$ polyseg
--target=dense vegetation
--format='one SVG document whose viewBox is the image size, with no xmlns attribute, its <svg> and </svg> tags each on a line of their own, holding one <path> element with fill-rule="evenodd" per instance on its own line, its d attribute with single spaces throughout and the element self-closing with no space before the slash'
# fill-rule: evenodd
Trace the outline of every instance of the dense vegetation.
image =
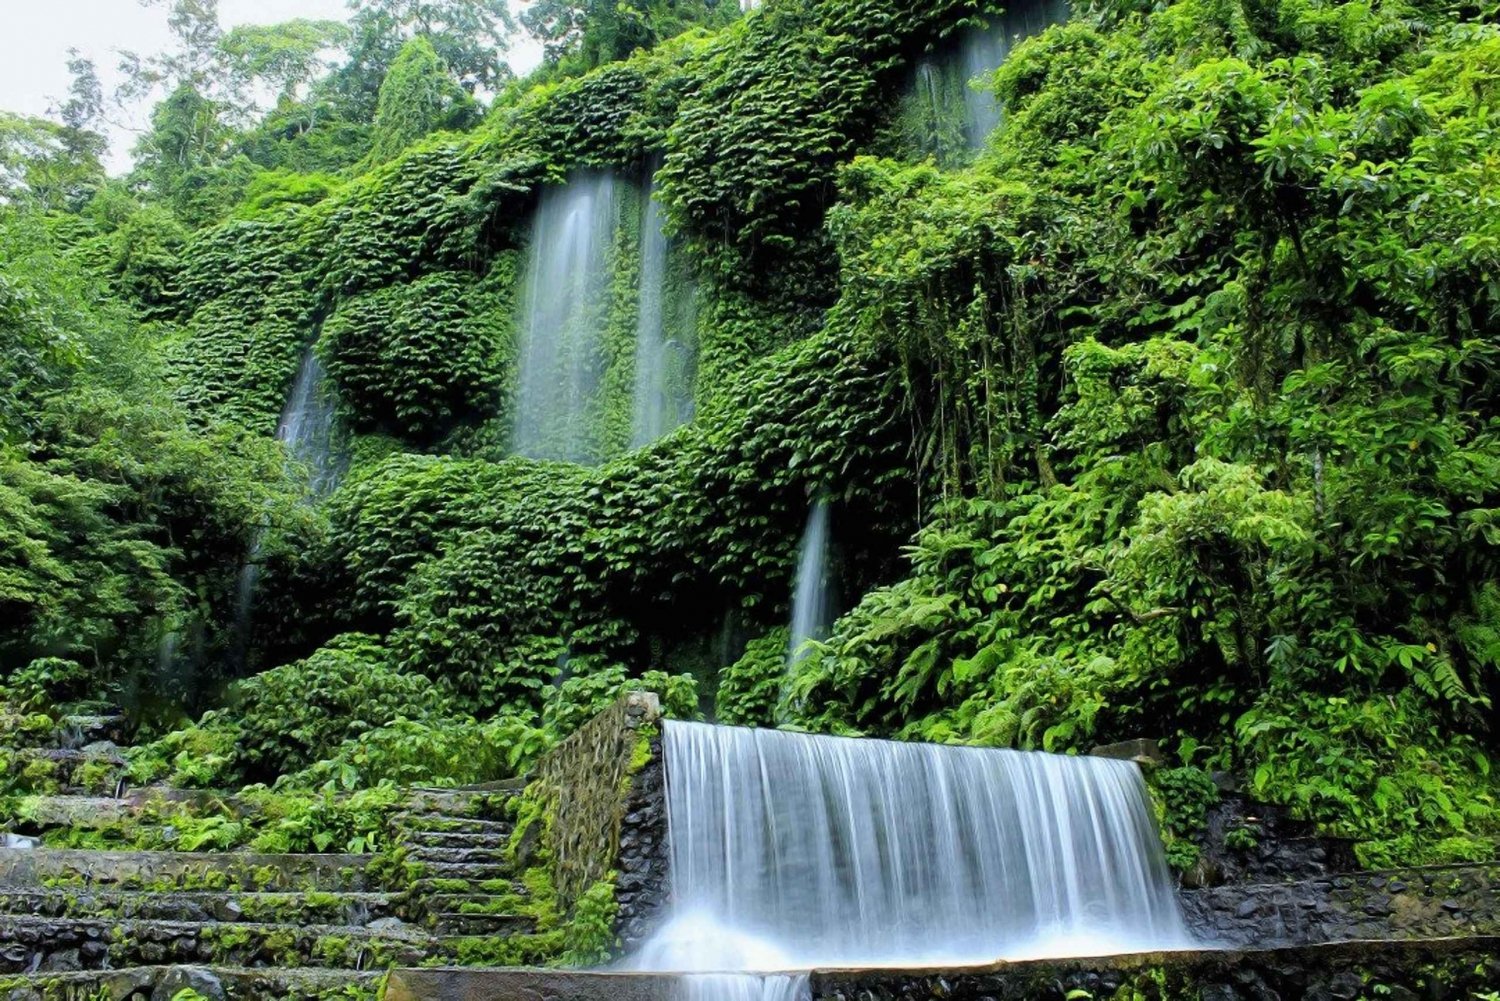
<svg viewBox="0 0 1500 1001">
<path fill-rule="evenodd" d="M 728 721 L 1072 752 L 1140 733 L 1161 738 L 1180 766 L 1161 773 L 1168 800 L 1213 796 L 1205 772 L 1233 772 L 1250 792 L 1360 842 L 1366 864 L 1493 857 L 1500 830 L 1493 700 L 1500 691 L 1500 142 L 1500 39 L 1494 6 L 1426 0 L 1100 1 L 1017 47 L 992 81 L 1005 121 L 976 155 L 929 157 L 910 122 L 913 67 L 1001 8 L 987 0 L 771 0 L 744 17 L 720 4 L 538 2 L 526 14 L 550 58 L 532 78 L 506 82 L 491 49 L 466 43 L 507 21 L 496 4 L 449 0 L 433 21 L 403 22 L 400 5 L 359 0 L 351 27 L 297 23 L 258 34 L 184 29 L 182 51 L 151 64 L 161 99 L 131 175 L 103 178 L 86 66 L 58 123 L 0 118 L 0 677 L 15 703 L 125 700 L 150 739 L 137 771 L 212 788 L 266 781 L 309 790 L 492 778 L 518 769 L 629 685 L 653 687 L 682 715 L 713 708 Z M 655 184 L 698 293 L 696 419 L 649 445 L 588 467 L 508 455 L 525 253 L 540 186 L 601 168 Z M 313 342 L 337 389 L 348 476 L 323 499 L 272 437 L 305 352 Z M 787 618 L 799 533 L 813 496 L 831 500 L 845 613 L 787 676 Z M 274 108 L 248 110 L 230 85 L 262 86 L 279 72 Z M 630 260 L 615 274 L 624 317 L 634 311 Z M 628 392 L 598 419 L 617 429 Z"/>
</svg>

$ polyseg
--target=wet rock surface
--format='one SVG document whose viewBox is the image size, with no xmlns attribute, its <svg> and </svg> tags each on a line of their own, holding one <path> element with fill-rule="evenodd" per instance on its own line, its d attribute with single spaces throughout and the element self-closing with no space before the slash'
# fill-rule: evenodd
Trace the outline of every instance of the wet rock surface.
<svg viewBox="0 0 1500 1001">
<path fill-rule="evenodd" d="M 1180 895 L 1189 926 L 1201 937 L 1233 947 L 1308 944 L 1353 940 L 1384 940 L 1500 933 L 1500 864 L 1419 868 L 1378 873 L 1349 873 L 1296 881 L 1227 886 L 1185 891 Z"/>
</svg>

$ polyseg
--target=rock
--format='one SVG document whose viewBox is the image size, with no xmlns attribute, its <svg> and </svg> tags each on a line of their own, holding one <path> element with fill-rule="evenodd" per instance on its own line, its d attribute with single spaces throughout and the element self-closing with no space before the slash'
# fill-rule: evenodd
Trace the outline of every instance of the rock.
<svg viewBox="0 0 1500 1001">
<path fill-rule="evenodd" d="M 206 969 L 191 967 L 173 967 L 161 977 L 151 995 L 151 1001 L 170 1001 L 179 992 L 190 989 L 212 1001 L 227 1001 L 228 995 L 224 986 L 218 978 Z"/>
<path fill-rule="evenodd" d="M 80 949 L 74 948 L 59 951 L 49 954 L 40 967 L 41 972 L 57 973 L 76 972 L 82 969 Z"/>
<path fill-rule="evenodd" d="M 402 931 L 407 929 L 408 925 L 397 917 L 389 916 L 372 921 L 365 927 L 374 932 L 381 933 Z"/>
<path fill-rule="evenodd" d="M 1155 739 L 1137 738 L 1115 743 L 1097 746 L 1088 753 L 1093 756 L 1133 761 L 1143 765 L 1158 765 L 1163 763 L 1165 759 Z"/>
</svg>

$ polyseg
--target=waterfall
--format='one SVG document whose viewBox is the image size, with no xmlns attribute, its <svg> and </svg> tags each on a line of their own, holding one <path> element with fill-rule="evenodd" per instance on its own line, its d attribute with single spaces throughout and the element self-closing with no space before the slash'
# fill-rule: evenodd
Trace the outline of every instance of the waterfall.
<svg viewBox="0 0 1500 1001">
<path fill-rule="evenodd" d="M 821 736 L 667 721 L 663 733 L 673 896 L 668 921 L 634 960 L 637 968 L 741 974 L 875 966 L 959 966 L 1030 957 L 1083 956 L 1190 946 L 1138 767 L 1111 759 Z M 767 1001 L 784 985 L 749 976 Z M 737 997 L 733 980 L 714 997 Z"/>
<path fill-rule="evenodd" d="M 790 629 L 791 633 L 787 657 L 789 667 L 799 659 L 807 642 L 825 637 L 832 622 L 835 596 L 829 579 L 830 561 L 829 507 L 826 500 L 819 498 L 811 506 L 799 549 L 799 558 L 794 588 Z"/>
<path fill-rule="evenodd" d="M 971 149 L 982 148 L 988 136 L 1001 124 L 1002 108 L 988 85 L 990 78 L 1018 43 L 1045 30 L 1050 25 L 1066 21 L 1069 15 L 1067 0 L 1030 0 L 1006 10 L 989 29 L 969 31 L 960 46 L 959 61 L 967 85 L 964 92 L 965 110 L 965 133 Z"/>
<path fill-rule="evenodd" d="M 288 457 L 305 475 L 306 496 L 310 501 L 322 498 L 336 489 L 346 470 L 347 457 L 337 445 L 337 394 L 314 348 L 310 345 L 304 353 L 294 382 L 278 422 L 276 439 L 284 445 Z M 242 667 L 248 659 L 253 611 L 261 574 L 260 558 L 264 547 L 266 529 L 263 525 L 255 531 L 246 561 L 241 566 L 236 582 L 233 660 Z"/>
<path fill-rule="evenodd" d="M 1002 108 L 989 86 L 990 79 L 1020 41 L 1068 18 L 1067 0 L 1030 0 L 1008 10 L 987 28 L 973 28 L 960 35 L 954 46 L 917 62 L 903 104 L 902 119 L 906 145 L 916 154 L 934 156 L 941 163 L 961 162 L 973 156 L 1002 121 Z"/>
<path fill-rule="evenodd" d="M 309 347 L 304 354 L 298 373 L 280 419 L 276 436 L 285 446 L 289 456 L 306 469 L 308 493 L 314 497 L 322 497 L 336 488 L 344 472 L 344 458 L 335 447 L 337 398 L 324 367 L 313 348 Z"/>
<path fill-rule="evenodd" d="M 515 397 L 513 451 L 529 457 L 592 463 L 601 457 L 597 394 L 603 366 L 603 337 L 609 313 L 614 239 L 618 223 L 616 183 L 612 173 L 576 173 L 564 186 L 544 188 L 533 223 L 523 295 L 518 381 Z"/>
<path fill-rule="evenodd" d="M 694 291 L 690 288 L 670 287 L 672 277 L 671 245 L 665 233 L 662 208 L 654 196 L 656 189 L 654 177 L 645 195 L 640 244 L 640 278 L 636 341 L 632 447 L 645 446 L 688 420 L 692 403 L 691 384 L 695 354 L 690 347 L 696 324 Z"/>
</svg>

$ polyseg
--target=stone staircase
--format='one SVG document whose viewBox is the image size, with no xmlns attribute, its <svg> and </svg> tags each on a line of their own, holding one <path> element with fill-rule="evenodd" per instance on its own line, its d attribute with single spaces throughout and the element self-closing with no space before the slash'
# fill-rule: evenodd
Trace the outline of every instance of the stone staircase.
<svg viewBox="0 0 1500 1001">
<path fill-rule="evenodd" d="M 161 803 L 224 803 L 230 796 L 170 789 L 126 790 L 122 719 L 96 715 L 64 718 L 50 732 L 26 734 L 28 746 L 0 749 L 0 791 L 21 805 L 19 825 L 0 841 L 0 1001 L 168 1001 L 186 986 L 215 1001 L 374 998 L 388 968 L 542 957 L 555 940 L 538 931 L 533 897 L 507 860 L 512 790 L 416 791 L 390 822 L 391 847 L 385 855 L 259 854 L 250 852 L 100 851 L 47 847 L 59 835 L 132 822 L 151 825 Z"/>
</svg>

